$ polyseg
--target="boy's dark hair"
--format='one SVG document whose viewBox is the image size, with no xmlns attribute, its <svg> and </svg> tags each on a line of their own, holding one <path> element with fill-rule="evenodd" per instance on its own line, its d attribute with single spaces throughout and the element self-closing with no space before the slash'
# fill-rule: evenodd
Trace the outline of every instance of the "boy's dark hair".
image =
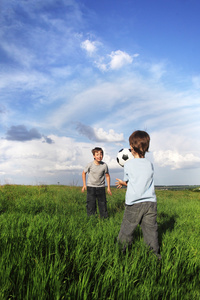
<svg viewBox="0 0 200 300">
<path fill-rule="evenodd" d="M 104 152 L 103 152 L 102 148 L 98 147 L 94 147 L 96 148 L 92 149 L 92 151 L 91 151 L 94 156 L 96 154 L 94 153 L 101 151 L 103 156 Z"/>
<path fill-rule="evenodd" d="M 130 135 L 129 139 L 130 147 L 131 145 L 133 149 L 137 154 L 138 152 L 139 157 L 144 157 L 146 152 L 148 152 L 150 141 L 150 137 L 148 133 L 144 131 L 137 130 Z"/>
</svg>

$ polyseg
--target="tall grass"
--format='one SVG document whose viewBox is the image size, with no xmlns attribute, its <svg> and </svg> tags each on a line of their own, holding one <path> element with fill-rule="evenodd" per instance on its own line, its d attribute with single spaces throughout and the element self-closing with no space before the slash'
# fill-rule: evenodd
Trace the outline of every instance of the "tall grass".
<svg viewBox="0 0 200 300">
<path fill-rule="evenodd" d="M 0 190 L 0 299 L 106 299 L 200 299 L 200 262 L 199 253 L 200 247 L 199 236 L 200 194 L 192 191 L 157 191 L 158 207 L 159 240 L 161 248 L 162 260 L 158 261 L 154 255 L 148 252 L 144 244 L 140 227 L 136 230 L 134 243 L 126 255 L 122 254 L 116 242 L 117 237 L 123 216 L 125 190 L 112 190 L 113 196 L 107 196 L 108 204 L 109 218 L 104 220 L 98 217 L 86 217 L 86 194 L 82 194 L 80 188 L 76 187 L 52 186 L 37 186 L 33 187 L 19 186 L 2 186 Z"/>
</svg>

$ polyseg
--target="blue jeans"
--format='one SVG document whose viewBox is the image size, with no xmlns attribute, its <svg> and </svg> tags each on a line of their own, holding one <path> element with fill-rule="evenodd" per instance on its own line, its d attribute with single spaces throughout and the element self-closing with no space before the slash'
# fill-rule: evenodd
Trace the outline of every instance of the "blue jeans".
<svg viewBox="0 0 200 300">
<path fill-rule="evenodd" d="M 107 206 L 106 196 L 105 187 L 87 187 L 87 206 L 86 204 L 87 210 L 87 214 L 88 216 L 95 215 L 97 211 L 96 203 L 96 199 L 98 200 L 98 204 L 100 216 L 102 218 L 106 218 L 108 217 Z"/>
<path fill-rule="evenodd" d="M 159 253 L 158 235 L 157 216 L 157 202 L 143 202 L 141 203 L 137 203 L 130 206 L 126 205 L 123 219 L 118 237 L 118 241 L 123 244 L 131 244 L 133 240 L 133 235 L 136 228 L 138 224 L 140 225 L 143 233 L 143 237 L 146 244 L 155 254 Z"/>
</svg>

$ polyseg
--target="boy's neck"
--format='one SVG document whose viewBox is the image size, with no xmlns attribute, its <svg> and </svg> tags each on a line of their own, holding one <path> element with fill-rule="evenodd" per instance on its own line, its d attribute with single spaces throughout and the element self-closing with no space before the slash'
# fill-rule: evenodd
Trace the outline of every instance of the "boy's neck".
<svg viewBox="0 0 200 300">
<path fill-rule="evenodd" d="M 134 152 L 135 153 L 132 153 L 135 159 L 136 158 L 146 158 L 144 157 L 146 156 L 140 157 L 138 153 Z"/>
<path fill-rule="evenodd" d="M 101 162 L 96 161 L 96 159 L 94 159 L 94 163 L 97 165 L 100 165 Z"/>
</svg>

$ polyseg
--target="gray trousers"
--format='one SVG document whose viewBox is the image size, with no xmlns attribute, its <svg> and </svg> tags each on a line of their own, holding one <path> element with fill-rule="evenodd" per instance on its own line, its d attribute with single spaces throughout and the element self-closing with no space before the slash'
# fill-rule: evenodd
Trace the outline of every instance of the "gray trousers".
<svg viewBox="0 0 200 300">
<path fill-rule="evenodd" d="M 122 244 L 129 245 L 133 242 L 133 235 L 136 228 L 139 223 L 143 233 L 144 240 L 147 245 L 155 254 L 159 253 L 158 235 L 157 216 L 157 202 L 141 202 L 143 203 L 138 203 L 130 206 L 126 205 L 123 219 L 118 237 L 118 241 Z"/>
</svg>

